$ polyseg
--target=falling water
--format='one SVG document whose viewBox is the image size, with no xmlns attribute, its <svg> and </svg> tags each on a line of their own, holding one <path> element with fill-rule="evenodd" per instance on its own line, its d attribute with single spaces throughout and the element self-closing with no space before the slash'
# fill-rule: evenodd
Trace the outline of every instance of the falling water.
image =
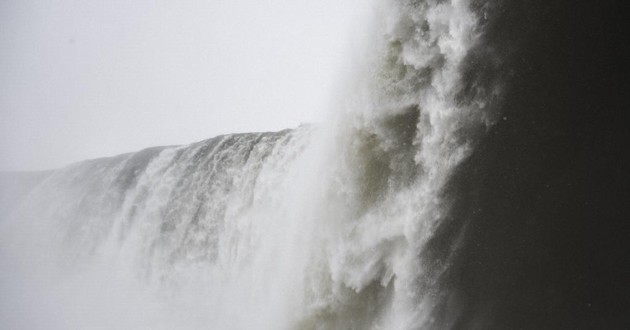
<svg viewBox="0 0 630 330">
<path fill-rule="evenodd" d="M 183 146 L 153 148 L 134 153 L 78 163 L 65 168 L 38 174 L 29 190 L 5 203 L 0 232 L 0 261 L 3 296 L 0 315 L 12 328 L 257 329 L 429 329 L 435 327 L 434 309 L 441 297 L 437 278 L 449 267 L 448 256 L 437 261 L 425 253 L 427 243 L 449 213 L 450 201 L 444 190 L 457 167 L 467 158 L 496 116 L 493 110 L 500 97 L 496 80 L 487 78 L 495 58 L 475 51 L 490 9 L 465 0 L 437 1 L 396 0 L 380 5 L 380 18 L 368 59 L 328 123 L 278 132 L 225 135 Z M 457 249 L 456 239 L 448 249 Z"/>
</svg>

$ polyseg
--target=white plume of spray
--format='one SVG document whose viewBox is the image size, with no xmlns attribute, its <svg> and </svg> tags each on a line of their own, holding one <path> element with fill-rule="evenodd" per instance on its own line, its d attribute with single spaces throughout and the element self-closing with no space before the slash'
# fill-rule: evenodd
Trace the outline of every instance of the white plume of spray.
<svg viewBox="0 0 630 330">
<path fill-rule="evenodd" d="M 448 202 L 442 198 L 443 189 L 453 171 L 471 152 L 480 133 L 493 122 L 488 99 L 499 92 L 476 85 L 477 93 L 464 102 L 459 97 L 465 87 L 463 73 L 465 59 L 480 37 L 479 20 L 467 1 L 401 1 L 389 1 L 379 9 L 386 16 L 377 30 L 378 35 L 374 55 L 361 75 L 360 83 L 346 103 L 345 111 L 337 115 L 330 160 L 328 211 L 319 225 L 323 230 L 319 260 L 310 271 L 312 290 L 309 328 L 396 329 L 432 328 L 434 270 L 426 269 L 420 256 L 425 245 L 448 211 Z"/>
</svg>

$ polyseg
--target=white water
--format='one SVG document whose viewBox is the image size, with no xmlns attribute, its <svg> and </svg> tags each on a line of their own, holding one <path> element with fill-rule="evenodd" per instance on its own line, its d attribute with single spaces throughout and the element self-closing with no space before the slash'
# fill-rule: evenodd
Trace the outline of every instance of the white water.
<svg viewBox="0 0 630 330">
<path fill-rule="evenodd" d="M 88 329 L 403 329 L 432 328 L 432 307 L 438 289 L 432 283 L 442 269 L 428 269 L 420 254 L 449 208 L 441 193 L 449 177 L 474 146 L 477 137 L 490 123 L 488 100 L 494 91 L 477 90 L 463 102 L 458 96 L 463 92 L 462 63 L 482 31 L 477 30 L 479 18 L 470 11 L 468 1 L 398 1 L 382 4 L 371 56 L 341 101 L 339 109 L 327 125 L 280 132 L 223 136 L 186 146 L 155 149 L 108 159 L 84 162 L 53 172 L 16 207 L 0 227 L 1 305 L 0 317 L 5 328 Z"/>
</svg>

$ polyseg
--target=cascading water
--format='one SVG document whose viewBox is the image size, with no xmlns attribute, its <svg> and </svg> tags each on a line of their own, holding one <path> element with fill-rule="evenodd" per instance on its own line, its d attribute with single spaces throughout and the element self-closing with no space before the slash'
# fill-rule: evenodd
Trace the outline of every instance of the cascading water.
<svg viewBox="0 0 630 330">
<path fill-rule="evenodd" d="M 366 68 L 330 123 L 320 127 L 305 126 L 280 132 L 226 135 L 185 146 L 153 148 L 130 154 L 84 162 L 44 174 L 27 195 L 17 201 L 0 225 L 3 299 L 1 316 L 14 328 L 93 328 L 176 329 L 189 328 L 230 329 L 428 329 L 437 327 L 433 308 L 442 301 L 437 279 L 448 267 L 448 258 L 430 258 L 425 252 L 426 244 L 449 213 L 450 201 L 445 191 L 448 180 L 494 120 L 494 107 L 499 97 L 498 83 L 487 75 L 496 59 L 475 50 L 491 8 L 464 0 L 440 1 L 399 0 L 383 5 L 383 18 Z M 471 63 L 482 65 L 487 71 L 470 69 Z M 448 250 L 457 248 L 455 239 Z"/>
</svg>

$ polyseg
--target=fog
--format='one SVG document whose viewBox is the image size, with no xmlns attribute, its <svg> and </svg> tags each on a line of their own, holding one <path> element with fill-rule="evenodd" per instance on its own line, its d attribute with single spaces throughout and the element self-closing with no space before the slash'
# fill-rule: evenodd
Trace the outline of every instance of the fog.
<svg viewBox="0 0 630 330">
<path fill-rule="evenodd" d="M 137 1 L 6 0 L 0 6 L 0 170 L 35 170 L 59 167 L 80 160 L 118 154 L 157 145 L 185 144 L 225 133 L 276 130 L 297 126 L 301 123 L 321 121 L 330 105 L 336 82 L 350 59 L 350 50 L 356 42 L 356 32 L 370 10 L 368 2 L 360 0 L 283 0 Z"/>
</svg>

